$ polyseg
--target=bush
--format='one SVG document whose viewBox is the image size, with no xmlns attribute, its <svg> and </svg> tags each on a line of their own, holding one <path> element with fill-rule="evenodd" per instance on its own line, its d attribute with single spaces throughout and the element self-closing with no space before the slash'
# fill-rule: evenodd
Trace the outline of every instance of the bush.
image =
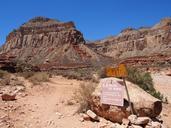
<svg viewBox="0 0 171 128">
<path fill-rule="evenodd" d="M 50 80 L 48 79 L 52 76 L 48 73 L 46 72 L 35 72 L 29 71 L 31 72 L 26 72 L 18 73 L 18 75 L 24 77 L 26 79 L 27 79 L 34 84 L 40 84 L 42 82 L 46 82 Z"/>
<path fill-rule="evenodd" d="M 153 90 L 154 89 L 153 84 L 153 83 L 150 73 L 146 72 L 141 72 L 138 70 L 134 68 L 128 68 L 128 78 L 127 79 L 132 82 L 138 85 L 143 89 L 146 91 Z"/>
<path fill-rule="evenodd" d="M 161 93 L 156 91 L 153 85 L 153 81 L 151 76 L 150 73 L 146 72 L 144 72 L 140 71 L 135 68 L 128 68 L 128 78 L 127 76 L 128 81 L 130 81 L 135 84 L 136 84 L 144 90 L 149 93 L 156 98 L 157 98 L 163 101 L 163 97 L 164 98 L 162 94 Z"/>
<path fill-rule="evenodd" d="M 2 78 L 8 74 L 6 71 L 0 70 L 0 78 Z"/>
<path fill-rule="evenodd" d="M 16 62 L 15 68 L 16 72 L 28 72 L 35 71 L 39 71 L 41 70 L 37 67 L 22 61 L 16 61 L 15 64 Z"/>
<path fill-rule="evenodd" d="M 49 74 L 45 72 L 35 72 L 32 76 L 28 78 L 33 84 L 40 84 L 41 82 L 45 82 L 49 81 Z"/>
<path fill-rule="evenodd" d="M 92 78 L 92 73 L 91 69 L 69 69 L 67 70 L 56 70 L 54 73 L 57 75 L 62 75 L 62 76 L 67 78 L 70 79 L 85 80 L 91 80 Z"/>
<path fill-rule="evenodd" d="M 11 84 L 10 83 L 10 74 L 8 72 L 1 70 L 0 71 L 0 86 L 3 86 Z"/>
<path fill-rule="evenodd" d="M 18 75 L 24 77 L 26 79 L 30 78 L 31 77 L 36 73 L 34 72 L 21 72 L 23 73 L 18 73 Z"/>
<path fill-rule="evenodd" d="M 5 77 L 1 78 L 0 82 L 0 86 L 3 86 L 10 85 L 10 75 L 5 75 Z"/>
<path fill-rule="evenodd" d="M 91 100 L 91 96 L 95 89 L 97 85 L 98 84 L 92 83 L 88 82 L 90 83 L 84 83 L 80 84 L 79 89 L 74 93 L 74 97 L 73 97 L 80 105 L 79 110 L 78 108 L 78 112 L 86 112 L 89 108 L 89 103 L 88 105 L 90 98 Z"/>
</svg>

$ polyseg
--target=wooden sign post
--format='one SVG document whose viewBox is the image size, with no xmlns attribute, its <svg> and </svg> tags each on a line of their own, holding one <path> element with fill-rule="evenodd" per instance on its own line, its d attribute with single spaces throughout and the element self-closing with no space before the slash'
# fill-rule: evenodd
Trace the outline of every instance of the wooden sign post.
<svg viewBox="0 0 171 128">
<path fill-rule="evenodd" d="M 133 113 L 133 109 L 130 98 L 128 90 L 125 79 L 128 75 L 127 70 L 125 64 L 120 64 L 119 66 L 114 68 L 112 67 L 110 67 L 106 68 L 106 76 L 111 77 L 118 77 L 123 79 L 123 83 L 125 87 L 126 91 L 129 104 L 131 111 L 132 115 Z"/>
</svg>

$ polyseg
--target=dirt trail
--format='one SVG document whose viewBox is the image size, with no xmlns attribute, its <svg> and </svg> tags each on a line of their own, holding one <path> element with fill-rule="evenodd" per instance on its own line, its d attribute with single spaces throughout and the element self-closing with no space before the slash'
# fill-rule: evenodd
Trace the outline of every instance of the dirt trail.
<svg viewBox="0 0 171 128">
<path fill-rule="evenodd" d="M 96 127 L 95 123 L 90 122 L 82 122 L 80 121 L 80 117 L 76 112 L 79 106 L 78 104 L 72 104 L 73 98 L 73 92 L 78 88 L 81 81 L 73 80 L 69 80 L 65 78 L 59 76 L 50 79 L 50 82 L 44 83 L 41 85 L 33 86 L 33 88 L 28 89 L 27 92 L 28 96 L 22 97 L 18 97 L 18 98 L 15 102 L 11 102 L 8 104 L 14 107 L 15 105 L 16 110 L 13 110 L 10 114 L 10 122 L 13 127 L 18 128 L 70 128 L 86 128 L 86 127 L 90 128 L 94 128 Z"/>
</svg>

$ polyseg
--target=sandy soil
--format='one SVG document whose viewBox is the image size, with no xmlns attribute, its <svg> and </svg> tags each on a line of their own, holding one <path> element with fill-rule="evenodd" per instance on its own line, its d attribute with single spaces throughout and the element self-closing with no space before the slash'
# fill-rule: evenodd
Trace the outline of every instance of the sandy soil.
<svg viewBox="0 0 171 128">
<path fill-rule="evenodd" d="M 169 128 L 171 128 L 171 104 L 163 104 L 163 109 L 161 113 L 161 117 L 163 121 L 163 122 L 165 125 L 166 126 Z"/>
<path fill-rule="evenodd" d="M 161 114 L 162 118 L 163 119 L 165 124 L 169 127 L 171 127 L 171 76 L 168 76 L 164 74 L 158 73 L 154 74 L 152 74 L 153 81 L 154 83 L 154 88 L 158 91 L 160 92 L 165 96 L 163 97 L 167 97 L 169 104 L 163 104 L 163 110 Z"/>
<path fill-rule="evenodd" d="M 65 78 L 58 76 L 59 77 L 54 77 L 50 79 L 50 82 L 35 86 L 26 90 L 26 96 L 19 96 L 16 101 L 11 101 L 7 103 L 0 101 L 0 119 L 6 118 L 5 120 L 1 121 L 0 122 L 0 127 L 3 128 L 7 128 L 9 124 L 13 128 L 67 128 L 94 128 L 98 125 L 97 124 L 89 121 L 83 122 L 80 121 L 80 115 L 75 112 L 78 110 L 79 105 L 75 103 L 72 104 L 73 100 L 73 93 L 78 87 L 81 82 L 82 81 L 73 80 L 69 80 Z M 6 119 L 8 118 L 8 113 L 10 119 Z M 7 111 L 10 110 L 10 112 Z M 6 125 L 3 124 L 6 123 Z M 28 84 L 30 87 L 29 83 Z"/>
<path fill-rule="evenodd" d="M 171 76 L 163 75 L 165 74 L 161 74 L 157 73 L 159 74 L 152 74 L 153 81 L 154 83 L 154 87 L 156 90 L 161 92 L 164 96 L 164 97 L 168 97 L 167 98 L 170 104 L 171 102 Z"/>
</svg>

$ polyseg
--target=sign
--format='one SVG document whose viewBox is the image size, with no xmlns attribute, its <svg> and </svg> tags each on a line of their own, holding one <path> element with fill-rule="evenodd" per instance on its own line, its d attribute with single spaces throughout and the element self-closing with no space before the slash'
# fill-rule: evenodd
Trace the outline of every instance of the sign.
<svg viewBox="0 0 171 128">
<path fill-rule="evenodd" d="M 120 64 L 119 66 L 115 68 L 111 67 L 106 68 L 106 76 L 111 77 L 126 77 L 128 74 L 126 68 L 127 67 L 123 64 Z"/>
<path fill-rule="evenodd" d="M 100 83 L 102 89 L 101 96 L 101 103 L 104 104 L 115 105 L 119 106 L 123 106 L 123 103 L 124 99 L 123 101 L 124 86 L 120 84 L 117 81 L 116 83 L 116 79 L 112 78 L 105 78 L 101 80 Z"/>
</svg>

